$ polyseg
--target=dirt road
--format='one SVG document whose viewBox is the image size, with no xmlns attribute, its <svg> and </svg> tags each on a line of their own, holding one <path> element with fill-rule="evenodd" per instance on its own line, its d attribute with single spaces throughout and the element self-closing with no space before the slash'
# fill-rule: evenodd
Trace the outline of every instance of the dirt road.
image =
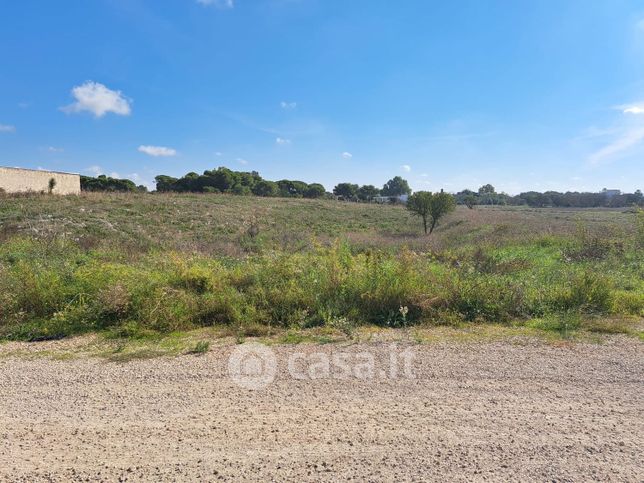
<svg viewBox="0 0 644 483">
<path fill-rule="evenodd" d="M 326 481 L 351 479 L 363 481 L 461 480 L 540 481 L 644 481 L 641 450 L 644 446 L 644 343 L 617 338 L 598 345 L 575 344 L 554 346 L 538 342 L 518 343 L 503 342 L 443 345 L 410 345 L 412 378 L 398 367 L 396 378 L 384 370 L 392 349 L 386 344 L 274 346 L 277 371 L 275 380 L 260 391 L 241 388 L 228 375 L 228 359 L 235 346 L 213 347 L 208 354 L 117 363 L 98 358 L 84 358 L 65 361 L 12 356 L 0 358 L 0 481 L 125 480 L 129 481 L 242 480 Z M 359 353 L 373 354 L 376 362 L 375 379 L 356 370 Z M 352 376 L 337 373 L 333 362 L 338 354 L 348 357 Z M 323 365 L 312 366 L 325 359 L 332 362 L 330 372 Z"/>
</svg>

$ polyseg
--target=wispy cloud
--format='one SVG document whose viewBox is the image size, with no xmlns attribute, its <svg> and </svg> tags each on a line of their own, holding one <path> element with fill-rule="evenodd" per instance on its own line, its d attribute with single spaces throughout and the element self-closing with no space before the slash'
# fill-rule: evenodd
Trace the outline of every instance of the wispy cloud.
<svg viewBox="0 0 644 483">
<path fill-rule="evenodd" d="M 634 104 L 617 106 L 617 109 L 622 111 L 622 113 L 627 114 L 633 114 L 635 115 L 644 114 L 644 104 L 638 103 L 639 104 Z"/>
<path fill-rule="evenodd" d="M 14 133 L 16 130 L 15 126 L 11 125 L 0 124 L 0 133 Z"/>
<path fill-rule="evenodd" d="M 243 165 L 247 165 L 248 163 L 248 161 L 242 158 L 237 158 L 237 162 Z"/>
<path fill-rule="evenodd" d="M 230 9 L 234 8 L 234 0 L 196 0 L 198 4 L 200 4 L 206 6 L 214 6 L 220 8 L 225 8 Z"/>
<path fill-rule="evenodd" d="M 280 107 L 285 110 L 292 110 L 297 108 L 297 102 L 291 101 L 283 101 L 280 103 Z"/>
<path fill-rule="evenodd" d="M 61 108 L 62 111 L 68 113 L 76 113 L 86 111 L 91 112 L 95 117 L 100 118 L 110 112 L 118 115 L 127 116 L 131 114 L 131 109 L 130 100 L 124 97 L 121 91 L 111 90 L 104 85 L 96 82 L 88 81 L 81 85 L 73 88 L 71 92 L 76 101 L 75 103 Z"/>
<path fill-rule="evenodd" d="M 637 145 L 644 139 L 644 127 L 638 127 L 629 129 L 608 145 L 591 154 L 588 159 L 588 163 L 595 165 L 611 159 Z"/>
<path fill-rule="evenodd" d="M 346 152 L 341 153 L 341 156 L 345 159 L 352 159 L 353 155 L 349 152 L 348 152 L 344 151 Z"/>
<path fill-rule="evenodd" d="M 59 148 L 52 146 L 50 146 L 46 148 L 47 151 L 51 153 L 59 153 L 64 152 L 64 150 L 63 148 Z"/>
<path fill-rule="evenodd" d="M 277 137 L 275 143 L 276 141 L 276 144 L 281 146 L 290 145 L 291 143 L 292 142 L 288 139 L 286 139 L 279 137 Z"/>
<path fill-rule="evenodd" d="M 412 169 L 410 165 L 402 165 L 401 168 L 404 172 L 411 172 Z"/>
<path fill-rule="evenodd" d="M 612 139 L 607 144 L 590 154 L 587 160 L 589 164 L 595 165 L 611 161 L 626 153 L 640 144 L 644 139 L 644 116 L 640 117 L 644 112 L 644 104 L 640 103 L 632 103 L 618 106 L 614 109 L 620 110 L 624 116 L 631 118 L 628 122 L 625 118 L 612 129 L 601 131 L 601 136 L 611 135 Z"/>
<path fill-rule="evenodd" d="M 138 151 L 154 157 L 169 157 L 174 156 L 178 153 L 175 149 L 162 146 L 142 145 L 138 147 Z"/>
</svg>

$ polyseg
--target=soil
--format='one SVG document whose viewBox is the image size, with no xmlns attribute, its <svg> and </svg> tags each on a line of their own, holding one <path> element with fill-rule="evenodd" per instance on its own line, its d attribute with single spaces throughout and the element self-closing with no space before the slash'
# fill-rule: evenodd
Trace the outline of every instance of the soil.
<svg viewBox="0 0 644 483">
<path fill-rule="evenodd" d="M 0 481 L 183 481 L 187 480 L 372 481 L 644 481 L 641 449 L 644 445 L 644 343 L 616 336 L 600 344 L 567 343 L 555 345 L 537 341 L 513 341 L 397 346 L 397 352 L 407 349 L 413 353 L 411 376 L 382 376 L 392 347 L 385 343 L 272 346 L 278 366 L 275 380 L 259 391 L 239 387 L 228 374 L 228 357 L 239 345 L 213 346 L 207 354 L 165 357 L 117 363 L 96 356 L 57 360 L 47 357 L 29 357 L 29 344 L 23 345 L 23 354 L 0 356 Z M 376 363 L 375 379 L 335 373 L 332 366 L 329 377 L 312 378 L 314 360 L 332 360 L 337 353 L 356 361 L 362 353 L 372 354 Z M 288 360 L 296 358 L 300 365 L 297 379 L 288 372 Z M 0 345 L 0 355 L 17 347 Z"/>
</svg>

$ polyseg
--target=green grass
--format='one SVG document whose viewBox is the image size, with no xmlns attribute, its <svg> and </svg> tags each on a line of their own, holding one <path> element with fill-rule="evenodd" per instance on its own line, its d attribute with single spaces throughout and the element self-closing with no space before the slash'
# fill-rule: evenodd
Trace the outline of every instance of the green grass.
<svg viewBox="0 0 644 483">
<path fill-rule="evenodd" d="M 325 327 L 351 339 L 361 326 L 400 328 L 430 325 L 501 324 L 573 337 L 579 332 L 639 334 L 630 321 L 644 316 L 644 262 L 637 227 L 638 214 L 613 210 L 580 210 L 505 208 L 459 209 L 443 221 L 432 236 L 422 236 L 420 223 L 400 207 L 311 200 L 250 198 L 219 195 L 94 195 L 61 198 L 42 196 L 0 200 L 0 340 L 45 340 L 98 331 L 113 339 L 148 340 L 156 335 L 207 327 L 220 328 L 239 341 L 247 337 L 270 337 L 279 332 L 289 344 L 308 338 L 302 331 Z M 191 348 L 177 345 L 176 352 L 204 353 L 209 347 L 196 340 Z M 168 347 L 141 350 L 140 357 L 176 350 Z M 246 227 L 254 220 L 259 221 L 260 233 L 251 237 Z M 115 352 L 114 358 L 137 358 L 136 351 Z"/>
</svg>

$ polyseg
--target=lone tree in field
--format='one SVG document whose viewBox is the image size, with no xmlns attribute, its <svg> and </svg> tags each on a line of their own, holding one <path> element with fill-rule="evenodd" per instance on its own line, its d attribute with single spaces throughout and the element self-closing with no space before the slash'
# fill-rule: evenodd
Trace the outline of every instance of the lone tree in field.
<svg viewBox="0 0 644 483">
<path fill-rule="evenodd" d="M 56 185 L 57 184 L 55 179 L 54 178 L 50 178 L 48 184 L 48 188 L 49 194 L 52 194 L 54 189 Z"/>
<path fill-rule="evenodd" d="M 431 234 L 439 221 L 442 217 L 454 209 L 456 204 L 453 196 L 442 191 L 439 193 L 434 193 L 423 191 L 419 191 L 410 196 L 407 203 L 407 209 L 417 215 L 422 217 L 424 230 L 427 235 L 429 225 L 429 233 Z"/>
</svg>

